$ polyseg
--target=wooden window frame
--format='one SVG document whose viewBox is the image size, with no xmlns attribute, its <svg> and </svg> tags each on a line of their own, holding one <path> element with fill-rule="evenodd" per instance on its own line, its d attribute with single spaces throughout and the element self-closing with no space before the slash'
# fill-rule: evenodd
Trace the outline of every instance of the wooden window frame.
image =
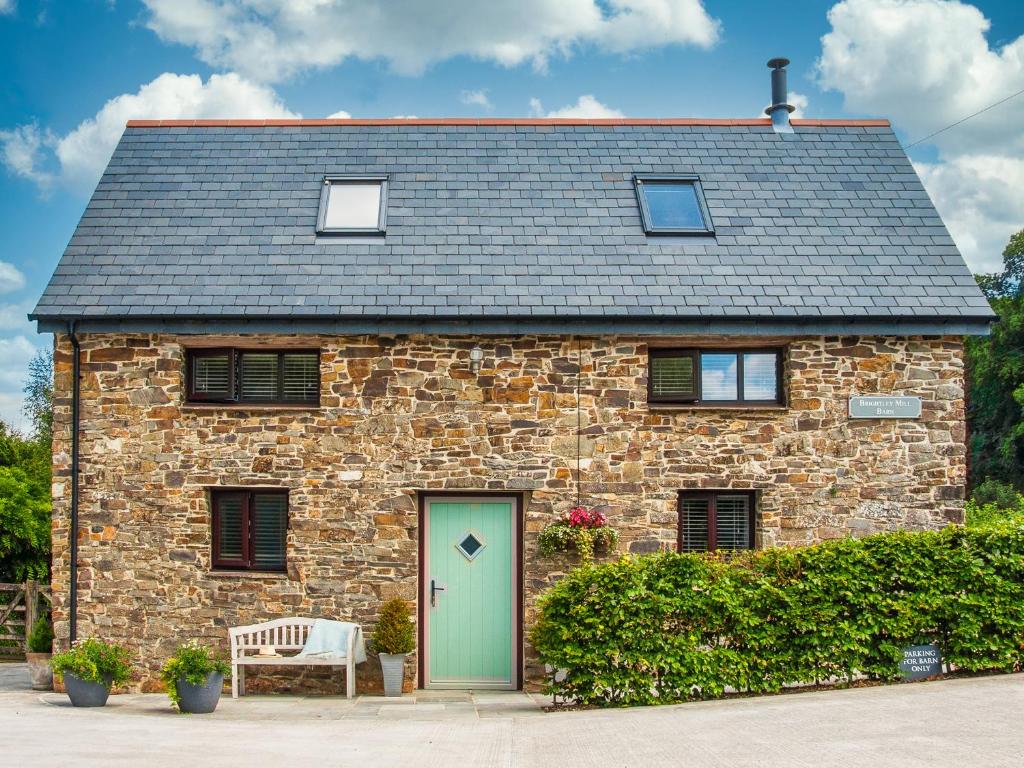
<svg viewBox="0 0 1024 768">
<path fill-rule="evenodd" d="M 649 348 L 648 353 L 648 401 L 659 403 L 695 403 L 699 401 L 700 393 L 700 351 L 695 349 L 655 348 Z M 693 397 L 689 398 L 672 395 L 657 395 L 654 391 L 654 378 L 652 374 L 653 368 L 651 361 L 657 358 L 683 358 L 690 357 L 692 361 L 694 377 Z"/>
<path fill-rule="evenodd" d="M 388 187 L 388 174 L 372 174 L 370 175 L 328 175 L 324 177 L 321 192 L 317 221 L 316 234 L 322 236 L 343 235 L 366 236 L 382 236 L 386 234 L 387 199 Z M 327 227 L 326 222 L 330 190 L 331 186 L 345 184 L 376 184 L 380 186 L 380 203 L 378 213 L 378 222 L 376 227 Z"/>
<path fill-rule="evenodd" d="M 705 348 L 701 347 L 674 348 L 668 347 L 649 347 L 648 352 L 648 364 L 647 387 L 648 402 L 659 404 L 682 404 L 705 408 L 726 407 L 772 407 L 785 405 L 786 399 L 784 379 L 786 348 L 776 347 Z M 694 360 L 695 382 L 694 389 L 696 397 L 682 398 L 675 396 L 656 395 L 653 390 L 653 380 L 650 363 L 651 357 L 683 357 L 692 356 Z M 737 398 L 730 400 L 704 400 L 702 389 L 702 361 L 703 355 L 728 354 L 737 356 Z M 776 358 L 776 397 L 771 400 L 751 400 L 743 398 L 743 356 L 749 354 L 774 354 Z"/>
<path fill-rule="evenodd" d="M 251 571 L 274 573 L 287 572 L 287 532 L 290 527 L 290 516 L 289 493 L 287 489 L 270 488 L 239 489 L 235 488 L 210 489 L 211 529 L 211 569 L 216 570 Z M 257 566 L 255 562 L 255 543 L 256 527 L 253 523 L 253 504 L 255 495 L 277 495 L 285 497 L 285 540 L 283 550 L 284 555 L 281 568 L 268 568 L 264 566 Z M 242 506 L 242 556 L 240 560 L 225 559 L 219 558 L 220 542 L 220 501 L 228 497 L 240 497 Z"/>
<path fill-rule="evenodd" d="M 748 498 L 748 524 L 749 536 L 747 549 L 751 550 L 755 549 L 755 529 L 757 498 L 757 491 L 745 490 L 717 489 L 713 490 L 685 490 L 679 491 L 677 499 L 677 533 L 676 552 L 683 552 L 683 501 L 699 499 L 708 501 L 708 547 L 706 551 L 711 552 L 718 552 L 717 541 L 717 511 L 716 506 L 717 498 L 721 496 L 744 496 Z"/>
<path fill-rule="evenodd" d="M 237 393 L 237 376 L 235 350 L 230 348 L 203 348 L 186 350 L 186 364 L 187 400 L 194 402 L 233 402 L 233 398 L 222 399 L 208 396 L 204 393 L 196 393 L 194 385 L 195 359 L 228 356 L 229 379 L 228 386 L 229 393 Z"/>
<path fill-rule="evenodd" d="M 204 403 L 227 404 L 243 406 L 290 406 L 316 408 L 320 406 L 322 382 L 322 374 L 320 368 L 320 348 L 274 348 L 268 349 L 223 347 L 221 348 L 197 348 L 187 349 L 185 370 L 186 384 L 186 401 L 194 403 Z M 278 356 L 278 375 L 277 388 L 279 393 L 284 393 L 284 356 L 292 354 L 305 354 L 317 356 L 316 400 L 262 399 L 244 399 L 241 394 L 242 388 L 241 374 L 242 358 L 246 354 L 274 354 Z M 231 397 L 225 399 L 208 397 L 195 392 L 193 374 L 194 361 L 196 358 L 220 356 L 225 354 L 229 356 L 230 381 Z"/>
<path fill-rule="evenodd" d="M 694 174 L 636 174 L 633 179 L 645 234 L 650 235 L 714 236 L 715 230 L 707 205 L 699 176 Z M 657 226 L 652 219 L 645 193 L 645 185 L 659 185 L 657 184 L 690 185 L 693 189 L 704 226 L 699 228 L 673 227 Z"/>
</svg>

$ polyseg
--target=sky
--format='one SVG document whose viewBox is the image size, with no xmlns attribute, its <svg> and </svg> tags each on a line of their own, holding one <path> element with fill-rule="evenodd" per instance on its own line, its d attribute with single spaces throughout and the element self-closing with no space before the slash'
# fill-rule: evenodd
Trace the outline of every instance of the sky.
<svg viewBox="0 0 1024 768">
<path fill-rule="evenodd" d="M 1024 88 L 1024 2 L 1015 0 L 785 0 L 328 0 L 0 0 L 0 224 L 5 235 L 0 241 L 0 419 L 24 429 L 21 394 L 30 357 L 53 342 L 26 319 L 55 266 L 128 118 L 389 117 L 403 116 L 758 117 L 769 100 L 768 58 L 790 58 L 789 87 L 798 117 L 888 117 L 906 146 Z M 974 271 L 997 271 L 1008 236 L 1024 227 L 1024 94 L 907 150 L 960 249 Z"/>
</svg>

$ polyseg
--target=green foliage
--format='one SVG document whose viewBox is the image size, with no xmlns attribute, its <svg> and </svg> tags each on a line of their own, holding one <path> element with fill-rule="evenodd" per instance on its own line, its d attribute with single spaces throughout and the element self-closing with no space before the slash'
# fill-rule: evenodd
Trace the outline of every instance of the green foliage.
<svg viewBox="0 0 1024 768">
<path fill-rule="evenodd" d="M 984 494 L 979 492 L 990 482 L 986 481 L 978 489 L 972 498 L 967 502 L 965 510 L 965 522 L 968 527 L 973 529 L 986 528 L 1003 524 L 1008 522 L 1020 524 L 1024 524 L 1024 496 L 1014 491 L 1009 486 L 1003 486 L 995 494 Z M 1009 487 L 1012 493 L 1008 494 L 1001 491 Z"/>
<path fill-rule="evenodd" d="M 948 661 L 966 670 L 1019 670 L 1024 662 L 1024 525 L 1005 523 L 981 529 L 948 528 L 938 532 L 899 532 L 858 539 L 837 540 L 810 547 L 745 553 L 726 560 L 707 555 L 665 553 L 575 570 L 542 596 L 531 640 L 542 661 L 567 675 L 548 684 L 548 692 L 580 703 L 607 706 L 651 704 L 720 697 L 728 688 L 755 693 L 779 692 L 786 683 L 811 683 L 830 679 L 849 680 L 857 673 L 879 680 L 897 680 L 902 647 L 936 640 Z"/>
<path fill-rule="evenodd" d="M 161 679 L 172 703 L 180 712 L 180 695 L 178 689 L 178 682 L 183 679 L 188 683 L 195 686 L 205 685 L 209 673 L 219 673 L 227 679 L 230 675 L 230 665 L 226 659 L 216 654 L 207 646 L 193 640 L 179 647 L 175 655 L 168 659 L 161 669 Z"/>
<path fill-rule="evenodd" d="M 377 653 L 394 654 L 406 654 L 412 652 L 415 647 L 414 626 L 411 620 L 409 609 L 405 601 L 394 597 L 383 604 L 378 622 L 373 634 L 371 645 L 373 651 Z"/>
<path fill-rule="evenodd" d="M 93 638 L 89 638 L 78 642 L 68 650 L 53 655 L 50 664 L 55 674 L 60 677 L 69 673 L 81 680 L 111 686 L 124 685 L 130 678 L 129 652 L 121 646 L 109 643 Z"/>
<path fill-rule="evenodd" d="M 1002 254 L 1004 268 L 1001 273 L 977 275 L 976 279 L 979 285 L 989 298 L 1020 296 L 1024 287 L 1024 229 L 1011 236 Z"/>
<path fill-rule="evenodd" d="M 51 527 L 50 523 L 51 505 L 48 491 L 44 499 L 35 486 L 31 477 L 20 467 L 0 466 L 0 581 L 23 581 L 27 579 L 46 580 L 48 576 Z"/>
<path fill-rule="evenodd" d="M 1001 274 L 978 276 L 978 282 L 989 297 L 991 305 L 999 317 L 989 337 L 967 337 L 965 353 L 969 391 L 967 416 L 971 426 L 970 439 L 972 486 L 984 477 L 1011 484 L 1019 490 L 1024 490 L 1024 366 L 1024 243 L 1024 230 L 1012 236 L 1003 254 L 1004 270 Z"/>
<path fill-rule="evenodd" d="M 1013 508 L 1022 503 L 1022 497 L 1013 485 L 1000 482 L 992 478 L 987 478 L 975 487 L 970 498 L 978 504 L 984 505 L 993 503 L 1003 508 Z"/>
<path fill-rule="evenodd" d="M 613 550 L 618 540 L 618 532 L 609 526 L 590 528 L 570 525 L 569 521 L 561 520 L 544 527 L 538 537 L 539 552 L 544 556 L 550 556 L 556 552 L 577 551 L 583 564 L 591 563 L 595 552 L 609 552 Z"/>
<path fill-rule="evenodd" d="M 50 653 L 52 650 L 52 646 L 54 638 L 53 628 L 48 617 L 40 617 L 35 623 L 31 630 L 27 639 L 28 651 L 34 653 Z"/>
<path fill-rule="evenodd" d="M 49 444 L 25 438 L 0 422 L 0 581 L 16 582 L 31 579 L 46 581 L 49 575 L 51 496 L 51 450 Z"/>
<path fill-rule="evenodd" d="M 33 436 L 36 441 L 48 446 L 52 443 L 53 423 L 52 401 L 53 397 L 53 350 L 47 349 L 38 351 L 29 363 L 29 378 L 24 388 L 25 398 L 23 409 L 33 426 Z"/>
</svg>

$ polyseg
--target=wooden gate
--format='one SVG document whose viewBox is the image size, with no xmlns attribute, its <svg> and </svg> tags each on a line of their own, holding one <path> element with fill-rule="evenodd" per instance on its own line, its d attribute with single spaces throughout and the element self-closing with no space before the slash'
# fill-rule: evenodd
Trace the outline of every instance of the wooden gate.
<svg viewBox="0 0 1024 768">
<path fill-rule="evenodd" d="M 50 589 L 33 581 L 22 584 L 0 583 L 0 657 L 22 657 L 27 649 L 27 637 L 36 621 L 52 603 Z"/>
</svg>

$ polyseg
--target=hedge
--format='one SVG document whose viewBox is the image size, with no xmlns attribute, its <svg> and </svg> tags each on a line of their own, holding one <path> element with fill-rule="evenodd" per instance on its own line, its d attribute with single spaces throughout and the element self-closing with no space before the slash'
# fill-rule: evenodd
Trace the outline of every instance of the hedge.
<svg viewBox="0 0 1024 768">
<path fill-rule="evenodd" d="M 896 680 L 903 647 L 937 641 L 946 660 L 965 670 L 1019 670 L 1024 660 L 1024 524 L 1007 524 L 973 531 L 957 527 L 926 533 L 893 532 L 860 539 L 838 540 L 803 548 L 781 548 L 747 553 L 725 560 L 706 555 L 664 553 L 575 570 L 540 597 L 538 618 L 530 638 L 542 661 L 565 674 L 549 681 L 547 692 L 584 704 L 615 706 L 653 704 L 722 696 L 728 687 L 740 692 L 773 693 L 787 684 L 846 681 L 859 674 L 878 680 Z"/>
</svg>

